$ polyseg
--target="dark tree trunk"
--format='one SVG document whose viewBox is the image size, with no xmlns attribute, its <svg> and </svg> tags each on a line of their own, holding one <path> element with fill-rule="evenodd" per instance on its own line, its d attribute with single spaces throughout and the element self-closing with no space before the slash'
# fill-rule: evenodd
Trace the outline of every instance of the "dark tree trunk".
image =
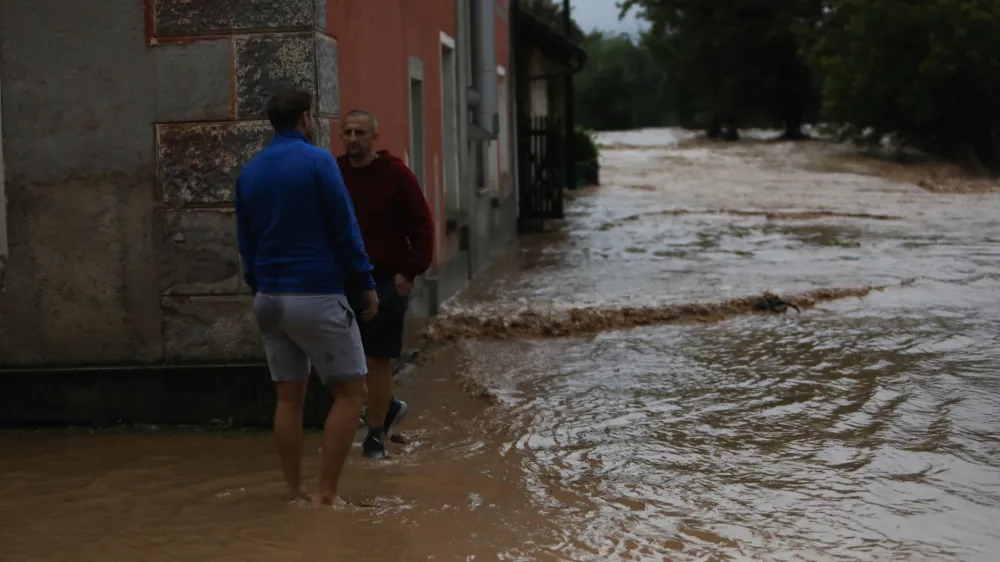
<svg viewBox="0 0 1000 562">
<path fill-rule="evenodd" d="M 782 96 L 781 105 L 781 115 L 785 125 L 785 130 L 781 137 L 782 140 L 791 141 L 807 140 L 809 137 L 803 133 L 802 129 L 803 125 L 803 117 L 805 106 L 805 101 L 804 97 L 807 91 L 803 88 L 801 89 L 787 88 Z"/>
<path fill-rule="evenodd" d="M 1000 176 L 1000 138 L 988 133 L 981 136 L 969 144 L 976 161 L 985 171 L 994 176 Z"/>
<path fill-rule="evenodd" d="M 706 135 L 708 139 L 716 140 L 721 138 L 723 134 L 721 123 L 718 119 L 713 119 L 706 131 Z"/>
<path fill-rule="evenodd" d="M 810 91 L 811 76 L 809 67 L 802 60 L 798 52 L 798 44 L 793 36 L 789 35 L 780 42 L 779 71 L 781 85 L 778 94 L 780 116 L 785 125 L 785 130 L 780 139 L 790 141 L 807 140 L 809 137 L 803 133 L 802 129 L 804 116 Z"/>
<path fill-rule="evenodd" d="M 801 123 L 786 121 L 785 126 L 785 130 L 781 136 L 781 140 L 792 141 L 797 141 L 808 140 L 811 138 L 803 132 Z"/>
</svg>

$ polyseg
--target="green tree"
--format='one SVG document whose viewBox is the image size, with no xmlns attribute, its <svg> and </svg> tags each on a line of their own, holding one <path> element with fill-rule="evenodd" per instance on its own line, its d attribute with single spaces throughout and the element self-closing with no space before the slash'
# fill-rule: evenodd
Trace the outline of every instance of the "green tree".
<svg viewBox="0 0 1000 562">
<path fill-rule="evenodd" d="M 661 66 L 657 64 L 647 45 L 636 41 L 628 34 L 606 34 L 596 30 L 588 34 L 582 45 L 588 53 L 588 61 L 576 78 L 574 83 L 579 122 L 585 127 L 598 130 L 622 130 L 666 125 L 670 120 L 670 109 L 663 99 L 666 77 Z"/>
<path fill-rule="evenodd" d="M 623 14 L 634 8 L 651 24 L 650 43 L 657 59 L 670 77 L 668 99 L 685 126 L 707 127 L 710 136 L 737 137 L 736 129 L 743 124 L 784 123 L 786 139 L 803 138 L 801 127 L 815 93 L 815 81 L 804 55 L 804 49 L 815 37 L 813 31 L 822 20 L 822 0 L 624 0 L 620 5 Z"/>
<path fill-rule="evenodd" d="M 847 136 L 877 141 L 889 134 L 904 142 L 938 154 L 971 160 L 1000 174 L 1000 0 L 839 0 L 831 5 L 815 56 L 824 77 L 823 96 L 825 115 L 833 123 L 842 125 Z"/>
</svg>

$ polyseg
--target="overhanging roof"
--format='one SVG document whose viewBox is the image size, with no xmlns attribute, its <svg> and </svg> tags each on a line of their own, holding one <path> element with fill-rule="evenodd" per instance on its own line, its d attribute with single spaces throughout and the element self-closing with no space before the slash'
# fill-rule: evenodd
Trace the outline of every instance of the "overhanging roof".
<svg viewBox="0 0 1000 562">
<path fill-rule="evenodd" d="M 571 41 L 568 37 L 521 8 L 517 8 L 514 14 L 516 25 L 515 30 L 515 42 L 522 45 L 528 45 L 539 48 L 545 57 L 559 64 L 566 64 L 578 70 L 586 59 L 586 51 Z"/>
</svg>

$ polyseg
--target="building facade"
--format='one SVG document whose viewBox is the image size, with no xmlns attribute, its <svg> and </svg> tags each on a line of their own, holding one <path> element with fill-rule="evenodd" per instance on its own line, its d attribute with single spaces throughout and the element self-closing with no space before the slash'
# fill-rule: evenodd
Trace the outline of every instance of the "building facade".
<svg viewBox="0 0 1000 562">
<path fill-rule="evenodd" d="M 181 0 L 0 0 L 0 355 L 0 372 L 21 380 L 57 367 L 64 373 L 104 373 L 119 368 L 260 364 L 262 353 L 240 272 L 232 204 L 233 183 L 241 167 L 271 136 L 263 107 L 274 90 L 291 83 L 315 92 L 320 145 L 342 152 L 338 134 L 340 112 L 363 107 L 379 116 L 382 146 L 404 158 L 420 179 L 438 227 L 436 263 L 419 285 L 412 309 L 416 323 L 434 312 L 515 236 L 517 214 L 510 86 L 507 0 L 223 0 L 196 2 Z M 99 399 L 57 389 L 48 407 L 98 400 L 110 409 L 111 396 L 95 381 L 88 387 Z M 22 403 L 17 417 L 31 417 Z"/>
<path fill-rule="evenodd" d="M 329 0 L 331 28 L 342 51 L 354 54 L 339 58 L 340 98 L 343 112 L 360 107 L 378 116 L 383 147 L 404 159 L 420 180 L 438 226 L 435 268 L 415 289 L 411 319 L 417 327 L 460 289 L 516 236 L 516 194 L 515 190 L 512 86 L 509 82 L 509 0 L 440 0 L 432 2 L 409 2 L 405 0 Z M 486 119 L 493 128 L 477 126 L 481 112 L 470 106 L 470 96 L 482 99 L 491 109 Z M 490 67 L 493 80 L 483 83 L 483 67 Z M 343 150 L 335 139 L 334 152 Z"/>
</svg>

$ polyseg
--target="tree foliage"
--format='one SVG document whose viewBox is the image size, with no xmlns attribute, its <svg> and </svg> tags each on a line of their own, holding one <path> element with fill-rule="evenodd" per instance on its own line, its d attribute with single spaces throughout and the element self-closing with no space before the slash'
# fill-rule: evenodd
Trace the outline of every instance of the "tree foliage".
<svg viewBox="0 0 1000 562">
<path fill-rule="evenodd" d="M 645 41 L 636 41 L 628 34 L 606 34 L 595 31 L 587 35 L 582 46 L 588 51 L 588 62 L 575 79 L 574 86 L 579 122 L 587 127 L 598 130 L 619 130 L 635 128 L 662 126 L 672 123 L 673 119 L 669 104 L 663 103 L 667 81 L 663 67 L 657 64 Z"/>
<path fill-rule="evenodd" d="M 784 123 L 787 138 L 797 138 L 800 124 L 820 118 L 839 127 L 849 137 L 878 141 L 891 134 L 898 140 L 939 154 L 967 158 L 1000 171 L 1000 0 L 622 0 L 622 14 L 633 8 L 652 25 L 647 41 L 656 62 L 670 78 L 664 89 L 664 101 L 686 126 L 707 128 L 713 136 L 751 124 Z"/>
<path fill-rule="evenodd" d="M 625 35 L 580 32 L 574 23 L 574 39 L 588 49 L 588 63 L 575 80 L 580 123 L 595 129 L 620 129 L 676 123 L 689 128 L 705 128 L 712 137 L 737 138 L 739 127 L 784 125 L 786 138 L 801 138 L 801 125 L 822 119 L 855 140 L 880 141 L 887 136 L 930 152 L 973 161 L 1000 174 L 1000 0 L 619 0 L 622 14 L 634 9 L 650 26 L 638 42 Z M 524 0 L 552 21 L 561 22 L 561 3 L 556 0 Z"/>
<path fill-rule="evenodd" d="M 888 135 L 927 150 L 954 157 L 969 158 L 1000 173 L 1000 0 L 925 0 L 918 2 L 903 0 L 843 0 L 832 4 L 821 39 L 816 46 L 814 62 L 824 75 L 823 92 L 825 116 L 855 138 L 879 139 Z"/>
<path fill-rule="evenodd" d="M 731 137 L 740 125 L 771 123 L 784 123 L 788 138 L 801 138 L 801 125 L 811 105 L 815 105 L 817 86 L 803 54 L 815 37 L 812 31 L 822 19 L 822 0 L 625 0 L 622 4 L 623 13 L 633 8 L 652 25 L 649 34 L 657 59 L 671 77 L 667 98 L 685 125 L 708 128 L 713 137 L 727 128 Z"/>
</svg>

